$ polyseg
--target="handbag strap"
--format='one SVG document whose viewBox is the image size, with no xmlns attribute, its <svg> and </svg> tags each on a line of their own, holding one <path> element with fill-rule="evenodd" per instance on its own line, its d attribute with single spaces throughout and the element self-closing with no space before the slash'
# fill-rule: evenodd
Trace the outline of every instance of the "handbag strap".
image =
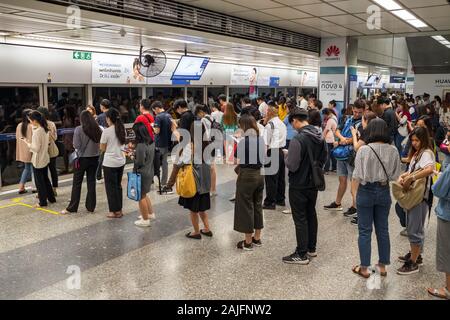
<svg viewBox="0 0 450 320">
<path fill-rule="evenodd" d="M 371 147 L 369 143 L 368 147 L 370 147 L 370 148 L 374 153 L 378 159 L 384 171 L 387 178 L 387 182 L 389 182 L 389 176 L 385 167 L 381 159 L 377 153 L 372 147 L 372 145 Z"/>
</svg>

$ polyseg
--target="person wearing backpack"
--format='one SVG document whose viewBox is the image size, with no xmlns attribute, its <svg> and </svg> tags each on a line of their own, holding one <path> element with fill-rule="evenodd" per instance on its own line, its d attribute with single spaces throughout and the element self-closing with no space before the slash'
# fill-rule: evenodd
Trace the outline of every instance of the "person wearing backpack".
<svg viewBox="0 0 450 320">
<path fill-rule="evenodd" d="M 337 160 L 337 174 L 339 178 L 339 184 L 336 199 L 332 204 L 323 207 L 325 210 L 336 211 L 344 211 L 341 203 L 347 189 L 348 180 L 351 180 L 353 175 L 354 165 L 351 160 L 354 151 L 353 144 L 353 138 L 351 128 L 360 129 L 362 120 L 362 117 L 365 110 L 365 103 L 361 100 L 356 100 L 352 108 L 353 115 L 348 117 L 343 124 L 339 126 L 335 133 L 336 137 L 339 139 L 338 146 L 333 151 L 333 155 Z M 356 184 L 352 184 L 351 188 L 352 200 L 352 205 L 344 215 L 344 216 L 349 217 L 355 216 L 357 212 L 356 207 Z"/>
<path fill-rule="evenodd" d="M 425 179 L 425 190 L 422 201 L 414 207 L 409 210 L 405 210 L 407 218 L 407 232 L 410 243 L 410 252 L 403 256 L 398 259 L 405 264 L 396 272 L 401 275 L 407 275 L 419 272 L 419 267 L 423 262 L 421 251 L 423 251 L 424 237 L 424 227 L 427 214 L 431 210 L 430 203 L 433 197 L 431 193 L 432 176 L 435 169 L 435 156 L 433 150 L 432 142 L 429 136 L 427 128 L 417 127 L 412 132 L 410 136 L 411 140 L 411 147 L 408 158 L 409 166 L 408 171 L 401 175 L 398 182 L 406 191 L 410 188 L 412 183 L 420 179 Z"/>
<path fill-rule="evenodd" d="M 365 278 L 369 278 L 371 273 L 367 270 L 371 265 L 371 247 L 372 229 L 374 224 L 377 239 L 379 258 L 377 266 L 382 276 L 386 276 L 386 266 L 390 264 L 390 244 L 388 218 L 392 202 L 390 192 L 389 182 L 397 180 L 401 172 L 401 167 L 400 158 L 397 149 L 391 145 L 386 123 L 381 118 L 375 118 L 368 125 L 366 130 L 367 138 L 367 145 L 360 147 L 355 160 L 355 169 L 353 173 L 353 177 L 359 184 L 357 196 L 358 220 L 358 228 L 359 232 L 358 243 L 360 258 L 360 264 L 353 267 L 352 271 L 357 274 Z"/>
<path fill-rule="evenodd" d="M 310 261 L 310 257 L 317 257 L 316 249 L 318 225 L 317 219 L 316 206 L 318 191 L 325 189 L 323 167 L 327 159 L 327 146 L 320 131 L 308 123 L 308 112 L 304 110 L 299 110 L 289 115 L 289 120 L 298 133 L 291 141 L 289 146 L 289 150 L 284 149 L 285 159 L 286 165 L 289 171 L 289 199 L 296 232 L 297 246 L 293 254 L 282 258 L 283 263 L 307 265 Z"/>
</svg>

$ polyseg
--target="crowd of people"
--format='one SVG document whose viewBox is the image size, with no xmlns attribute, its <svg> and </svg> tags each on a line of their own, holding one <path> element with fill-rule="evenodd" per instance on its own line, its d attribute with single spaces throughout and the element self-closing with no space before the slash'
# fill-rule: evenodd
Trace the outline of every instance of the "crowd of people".
<svg viewBox="0 0 450 320">
<path fill-rule="evenodd" d="M 401 275 L 417 273 L 424 262 L 425 223 L 435 196 L 440 199 L 436 211 L 438 217 L 436 258 L 438 271 L 446 273 L 446 286 L 439 289 L 429 288 L 428 293 L 443 298 L 450 298 L 450 145 L 450 98 L 431 100 L 428 94 L 415 98 L 404 94 L 375 96 L 370 99 L 360 98 L 340 112 L 336 101 L 331 101 L 325 106 L 313 93 L 307 97 L 259 97 L 255 99 L 244 97 L 237 103 L 230 103 L 224 94 L 206 104 L 190 104 L 183 99 L 177 99 L 169 108 L 157 100 L 142 99 L 132 127 L 133 137 L 127 136 L 122 112 L 104 98 L 98 108 L 90 106 L 81 112 L 71 142 L 73 152 L 67 156 L 74 169 L 72 192 L 69 204 L 62 214 L 76 213 L 79 207 L 83 176 L 87 176 L 87 192 L 85 206 L 90 213 L 96 209 L 96 181 L 103 176 L 109 211 L 108 218 L 117 219 L 123 217 L 123 200 L 122 179 L 127 158 L 134 163 L 133 171 L 141 176 L 139 207 L 141 217 L 134 223 L 140 227 L 148 227 L 156 216 L 149 196 L 155 173 L 162 169 L 159 194 L 171 194 L 176 183 L 180 206 L 189 211 L 193 230 L 185 235 L 191 239 L 213 236 L 207 213 L 211 206 L 211 198 L 216 196 L 217 159 L 234 167 L 237 175 L 235 195 L 230 200 L 235 202 L 234 217 L 234 230 L 244 235 L 236 245 L 239 250 L 250 251 L 263 245 L 262 232 L 264 225 L 263 211 L 286 207 L 286 184 L 290 208 L 282 212 L 292 214 L 297 244 L 293 253 L 282 258 L 285 263 L 306 265 L 318 255 L 317 241 L 318 235 L 317 203 L 318 192 L 326 189 L 324 174 L 330 175 L 328 180 L 337 176 L 338 187 L 335 200 L 322 209 L 329 211 L 344 211 L 342 204 L 346 191 L 350 189 L 352 206 L 342 215 L 352 218 L 352 223 L 358 226 L 358 245 L 361 262 L 352 268 L 353 273 L 368 279 L 371 274 L 371 239 L 374 226 L 380 256 L 375 267 L 383 277 L 387 275 L 387 266 L 391 264 L 389 228 L 389 215 L 392 205 L 391 184 L 395 184 L 405 197 L 415 192 L 417 200 L 413 207 L 405 206 L 400 196 L 396 195 L 395 210 L 404 229 L 401 234 L 409 238 L 409 247 L 399 259 L 403 264 L 396 272 Z M 17 127 L 17 159 L 25 164 L 20 183 L 20 194 L 25 192 L 25 185 L 33 170 L 39 202 L 35 207 L 44 207 L 56 201 L 57 176 L 53 179 L 56 133 L 47 108 L 23 111 L 22 123 Z M 181 185 L 192 173 L 194 185 Z M 194 193 L 187 195 L 179 190 L 193 186 Z M 168 159 L 171 152 L 175 159 L 170 173 Z M 48 177 L 48 168 L 52 173 L 52 182 Z"/>
</svg>

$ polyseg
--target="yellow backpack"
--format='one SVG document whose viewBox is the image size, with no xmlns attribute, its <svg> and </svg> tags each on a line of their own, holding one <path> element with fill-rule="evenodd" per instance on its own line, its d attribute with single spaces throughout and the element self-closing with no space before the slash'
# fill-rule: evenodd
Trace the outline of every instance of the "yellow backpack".
<svg viewBox="0 0 450 320">
<path fill-rule="evenodd" d="M 176 190 L 178 195 L 184 198 L 190 198 L 194 197 L 197 192 L 197 189 L 193 169 L 193 164 L 188 164 L 181 167 L 177 175 L 176 184 Z"/>
</svg>

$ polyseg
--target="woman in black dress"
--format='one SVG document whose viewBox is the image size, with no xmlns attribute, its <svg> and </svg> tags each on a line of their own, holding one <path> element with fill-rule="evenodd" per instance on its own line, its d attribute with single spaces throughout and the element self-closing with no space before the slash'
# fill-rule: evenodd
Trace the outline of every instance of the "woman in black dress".
<svg viewBox="0 0 450 320">
<path fill-rule="evenodd" d="M 199 240 L 202 238 L 202 234 L 209 237 L 213 236 L 209 226 L 208 215 L 206 211 L 210 209 L 211 166 L 210 165 L 211 157 L 204 156 L 204 152 L 209 143 L 208 141 L 195 141 L 194 130 L 201 130 L 202 134 L 198 137 L 204 137 L 205 131 L 205 127 L 201 120 L 195 120 L 191 127 L 191 143 L 185 147 L 187 149 L 182 153 L 187 155 L 186 159 L 182 159 L 184 164 L 192 163 L 191 156 L 193 150 L 195 156 L 195 160 L 193 166 L 194 173 L 196 181 L 197 192 L 193 198 L 184 198 L 180 196 L 178 204 L 189 210 L 194 232 L 190 232 L 186 234 L 186 237 Z M 201 229 L 200 230 L 199 221 L 201 219 L 205 228 Z"/>
</svg>

